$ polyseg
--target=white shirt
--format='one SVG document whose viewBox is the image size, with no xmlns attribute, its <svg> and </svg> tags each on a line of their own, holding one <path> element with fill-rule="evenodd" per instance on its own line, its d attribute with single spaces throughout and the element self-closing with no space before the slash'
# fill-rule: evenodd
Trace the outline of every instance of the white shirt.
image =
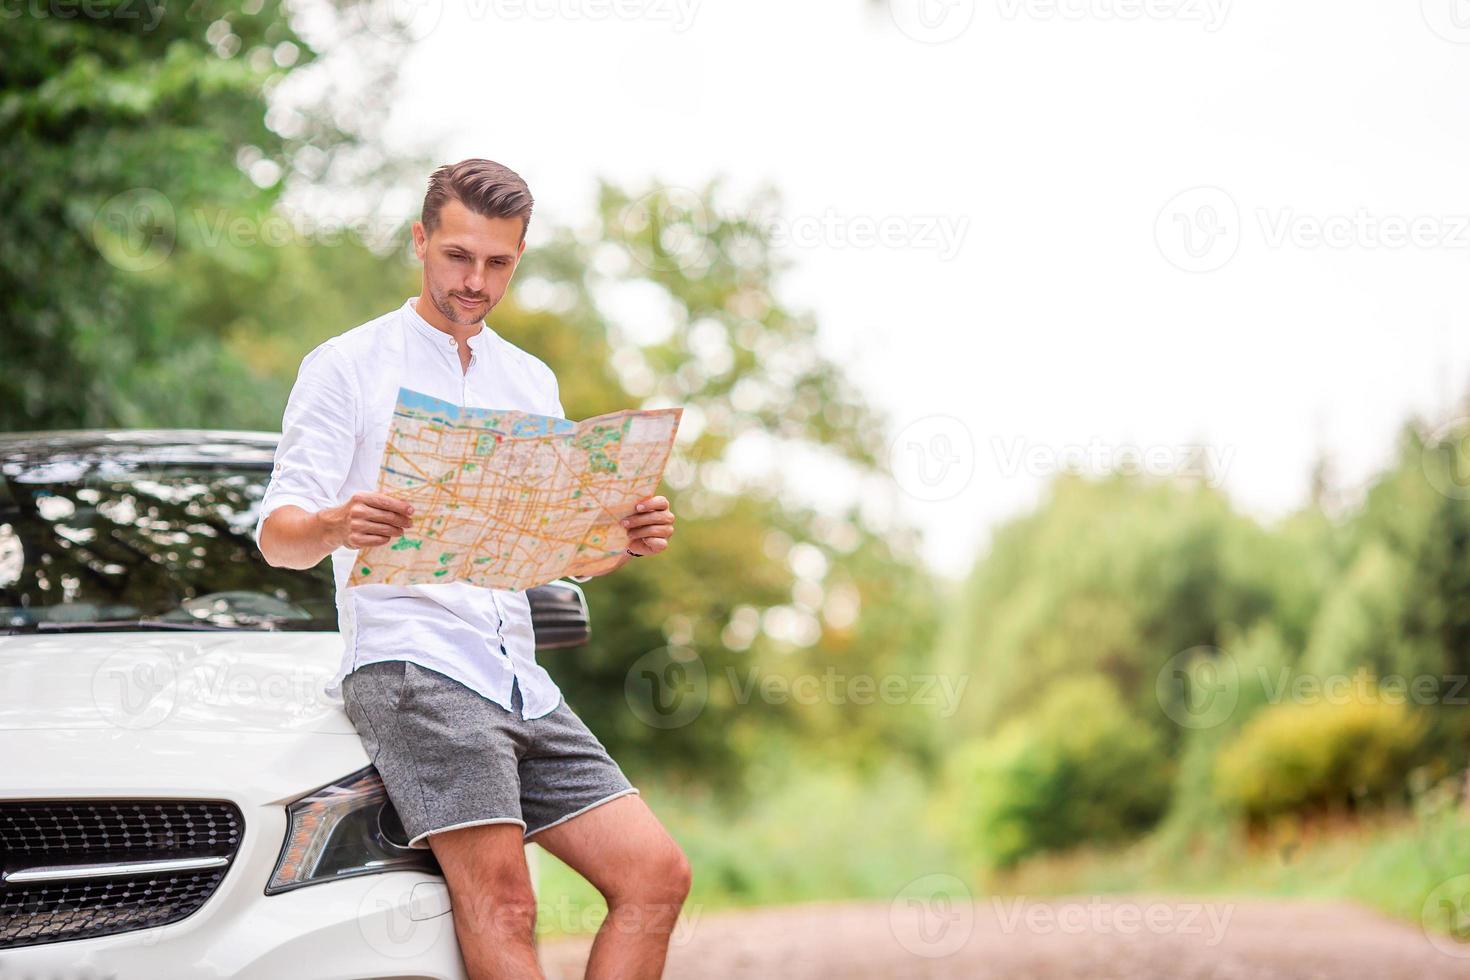
<svg viewBox="0 0 1470 980">
<path fill-rule="evenodd" d="M 457 341 L 420 317 L 411 297 L 402 307 L 327 340 L 305 356 L 286 406 L 272 476 L 263 498 L 254 536 L 258 545 L 266 517 L 281 505 L 294 504 L 311 513 L 341 504 L 359 491 L 376 491 L 387 437 L 400 386 L 467 407 L 514 409 L 564 418 L 556 376 L 544 362 L 499 336 L 487 324 L 467 340 L 472 356 L 467 370 L 462 369 Z M 561 701 L 561 691 L 537 662 L 529 602 L 525 592 L 478 587 L 465 582 L 400 586 L 380 584 L 346 587 L 357 549 L 339 548 L 332 552 L 339 626 L 345 644 L 340 666 L 324 693 L 340 700 L 341 680 L 356 667 L 380 660 L 409 660 L 452 677 L 510 711 L 513 679 L 520 681 L 523 719 L 549 714 Z"/>
</svg>

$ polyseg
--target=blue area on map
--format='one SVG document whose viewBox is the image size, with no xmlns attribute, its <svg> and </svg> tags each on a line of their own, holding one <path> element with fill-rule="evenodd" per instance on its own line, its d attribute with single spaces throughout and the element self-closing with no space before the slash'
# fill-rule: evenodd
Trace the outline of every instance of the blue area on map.
<svg viewBox="0 0 1470 980">
<path fill-rule="evenodd" d="M 464 407 L 414 390 L 400 387 L 398 398 L 400 410 L 394 413 L 423 417 L 449 425 L 476 428 L 517 438 L 534 437 L 575 432 L 575 422 L 559 417 L 528 413 L 513 423 L 508 431 L 502 427 L 490 424 L 491 418 L 522 410 Z"/>
</svg>

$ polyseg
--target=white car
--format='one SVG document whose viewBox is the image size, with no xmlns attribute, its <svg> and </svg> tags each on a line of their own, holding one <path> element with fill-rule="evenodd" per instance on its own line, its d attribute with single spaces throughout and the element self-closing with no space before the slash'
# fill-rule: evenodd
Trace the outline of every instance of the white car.
<svg viewBox="0 0 1470 980">
<path fill-rule="evenodd" d="M 464 978 L 445 882 L 430 852 L 406 849 L 403 828 L 341 704 L 322 694 L 342 652 L 329 562 L 307 572 L 270 567 L 252 537 L 277 438 L 270 433 L 154 430 L 0 434 L 0 980 L 90 978 L 114 980 Z M 539 649 L 577 645 L 589 633 L 586 600 L 577 585 L 559 582 L 530 590 Z"/>
</svg>

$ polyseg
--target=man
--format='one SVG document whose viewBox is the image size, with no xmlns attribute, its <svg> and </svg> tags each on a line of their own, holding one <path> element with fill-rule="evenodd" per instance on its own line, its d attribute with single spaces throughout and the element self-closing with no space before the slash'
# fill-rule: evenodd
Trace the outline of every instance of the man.
<svg viewBox="0 0 1470 980">
<path fill-rule="evenodd" d="M 401 587 L 382 585 L 345 587 L 356 550 L 390 542 L 415 524 L 413 508 L 397 497 L 374 492 L 399 385 L 460 404 L 564 416 L 556 376 L 541 360 L 500 337 L 483 320 L 503 296 L 523 252 L 533 200 L 522 178 L 498 163 L 474 158 L 434 171 L 412 238 L 423 267 L 421 293 L 399 308 L 322 343 L 305 357 L 284 413 L 282 434 L 255 538 L 272 566 L 310 568 L 330 553 L 336 576 L 338 612 L 345 644 L 341 667 L 327 688 L 341 697 L 410 836 L 410 847 L 431 848 L 445 872 L 462 956 L 471 978 L 540 978 L 534 943 L 535 904 L 523 843 L 532 839 L 590 880 L 606 899 L 610 911 L 591 949 L 587 977 L 659 977 L 672 927 L 690 885 L 689 861 L 535 659 L 529 604 L 524 592 L 481 588 L 462 582 Z M 630 543 L 617 566 L 668 549 L 675 519 L 664 496 L 643 499 L 626 524 Z"/>
</svg>

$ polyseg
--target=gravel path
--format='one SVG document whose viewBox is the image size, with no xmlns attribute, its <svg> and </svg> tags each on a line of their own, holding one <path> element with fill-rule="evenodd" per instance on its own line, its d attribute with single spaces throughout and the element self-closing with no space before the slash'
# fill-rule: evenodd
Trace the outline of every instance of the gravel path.
<svg viewBox="0 0 1470 980">
<path fill-rule="evenodd" d="M 1348 903 L 1102 896 L 1040 900 L 990 898 L 966 903 L 920 902 L 816 904 L 702 915 L 690 908 L 674 935 L 665 974 L 666 980 L 758 980 L 868 980 L 872 978 L 946 978 L 1026 980 L 1155 980 L 1339 980 L 1432 980 L 1470 977 L 1470 941 L 1458 943 L 1446 936 L 1427 937 L 1415 924 L 1400 922 Z M 578 937 L 543 943 L 543 960 L 549 980 L 580 979 L 591 939 Z"/>
</svg>

